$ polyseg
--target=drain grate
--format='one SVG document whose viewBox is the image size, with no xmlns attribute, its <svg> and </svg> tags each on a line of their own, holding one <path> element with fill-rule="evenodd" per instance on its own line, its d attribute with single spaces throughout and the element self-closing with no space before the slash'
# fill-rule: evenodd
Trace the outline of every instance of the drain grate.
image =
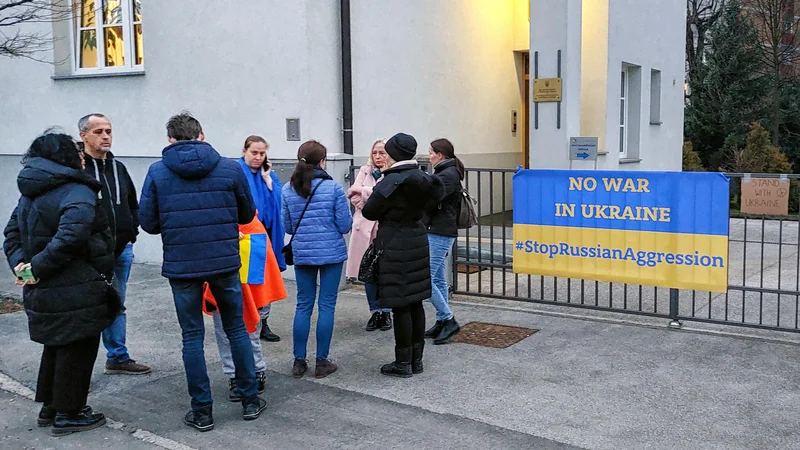
<svg viewBox="0 0 800 450">
<path fill-rule="evenodd" d="M 0 314 L 11 313 L 21 311 L 23 310 L 22 302 L 14 298 L 8 297 L 0 296 Z"/>
<path fill-rule="evenodd" d="M 487 269 L 481 266 L 473 265 L 457 264 L 457 272 L 464 274 L 474 274 Z"/>
<path fill-rule="evenodd" d="M 450 342 L 457 343 L 463 343 L 493 348 L 507 348 L 538 332 L 540 330 L 527 328 L 502 325 L 479 322 L 471 322 L 462 326 L 459 334 L 452 338 Z"/>
</svg>

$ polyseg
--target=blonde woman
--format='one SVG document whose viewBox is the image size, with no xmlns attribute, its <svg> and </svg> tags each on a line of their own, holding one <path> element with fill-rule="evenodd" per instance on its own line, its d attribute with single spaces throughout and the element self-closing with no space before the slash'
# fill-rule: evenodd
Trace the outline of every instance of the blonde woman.
<svg viewBox="0 0 800 450">
<path fill-rule="evenodd" d="M 372 192 L 374 186 L 383 178 L 382 171 L 386 169 L 387 155 L 385 151 L 385 139 L 374 141 L 367 164 L 361 167 L 353 184 L 347 192 L 348 197 L 355 209 L 353 217 L 353 228 L 350 239 L 348 251 L 348 260 L 346 270 L 346 276 L 350 278 L 357 278 L 361 262 L 365 252 L 375 237 L 377 230 L 377 223 L 363 218 L 362 210 Z M 377 288 L 376 284 L 366 283 L 365 288 L 371 315 L 366 327 L 366 331 L 374 331 L 378 329 L 385 331 L 392 329 L 391 308 L 382 308 L 378 305 L 377 294 Z"/>
</svg>

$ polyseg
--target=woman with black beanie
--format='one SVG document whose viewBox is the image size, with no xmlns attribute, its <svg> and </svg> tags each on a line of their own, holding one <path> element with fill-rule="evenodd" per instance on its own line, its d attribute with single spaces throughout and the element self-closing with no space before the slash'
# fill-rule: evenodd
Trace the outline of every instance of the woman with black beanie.
<svg viewBox="0 0 800 450">
<path fill-rule="evenodd" d="M 429 251 L 427 230 L 422 221 L 427 209 L 441 201 L 444 195 L 444 188 L 441 181 L 422 171 L 415 160 L 417 142 L 411 135 L 399 133 L 386 141 L 385 150 L 388 156 L 383 173 L 384 177 L 375 187 L 362 212 L 366 219 L 378 222 L 378 230 L 374 243 L 375 247 L 381 254 L 378 264 L 378 302 L 381 307 L 392 308 L 394 319 L 395 349 L 395 361 L 382 367 L 381 374 L 406 378 L 423 372 L 422 360 L 424 347 L 425 317 L 422 301 L 431 298 L 431 285 Z"/>
</svg>

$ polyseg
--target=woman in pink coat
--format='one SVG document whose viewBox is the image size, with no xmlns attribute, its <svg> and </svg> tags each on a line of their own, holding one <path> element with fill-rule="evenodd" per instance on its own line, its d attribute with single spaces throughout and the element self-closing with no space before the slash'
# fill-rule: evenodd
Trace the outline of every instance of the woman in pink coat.
<svg viewBox="0 0 800 450">
<path fill-rule="evenodd" d="M 387 154 L 384 149 L 385 139 L 380 139 L 373 144 L 367 164 L 361 167 L 352 186 L 348 191 L 348 198 L 355 208 L 355 212 L 353 216 L 353 226 L 349 244 L 346 277 L 357 278 L 363 255 L 376 235 L 377 229 L 377 223 L 364 218 L 361 211 L 371 193 L 373 188 L 382 177 L 381 171 L 385 168 Z M 379 308 L 377 297 L 377 285 L 366 283 L 365 288 L 371 315 L 366 327 L 367 332 L 379 329 L 384 331 L 392 329 L 391 308 Z"/>
</svg>

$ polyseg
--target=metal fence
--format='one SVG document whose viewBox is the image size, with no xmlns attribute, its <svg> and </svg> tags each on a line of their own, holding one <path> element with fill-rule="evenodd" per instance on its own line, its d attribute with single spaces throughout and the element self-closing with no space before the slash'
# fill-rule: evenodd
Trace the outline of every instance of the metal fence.
<svg viewBox="0 0 800 450">
<path fill-rule="evenodd" d="M 511 178 L 516 169 L 468 169 L 465 186 L 478 201 L 477 210 L 480 220 L 477 226 L 461 232 L 453 256 L 453 290 L 455 294 L 516 300 L 666 318 L 676 327 L 685 320 L 796 332 L 800 331 L 800 228 L 797 213 L 797 200 L 792 201 L 790 214 L 785 216 L 754 216 L 739 213 L 738 204 L 743 174 L 727 174 L 731 179 L 731 205 L 729 241 L 729 288 L 724 294 L 585 280 L 514 274 L 512 270 L 513 243 Z M 752 175 L 754 177 L 791 179 L 790 198 L 800 198 L 800 186 L 795 186 L 799 175 Z"/>
</svg>

